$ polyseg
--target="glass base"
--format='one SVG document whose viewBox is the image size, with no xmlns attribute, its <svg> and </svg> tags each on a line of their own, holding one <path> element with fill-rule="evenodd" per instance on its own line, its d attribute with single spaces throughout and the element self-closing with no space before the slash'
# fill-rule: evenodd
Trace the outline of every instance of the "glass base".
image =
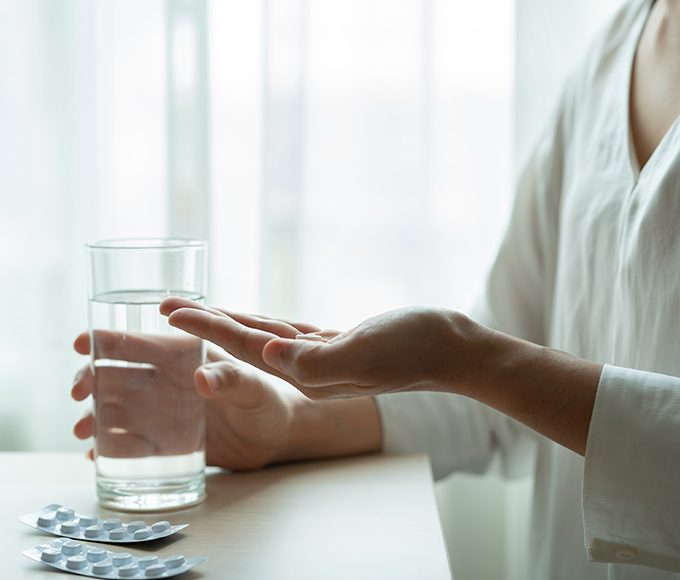
<svg viewBox="0 0 680 580">
<path fill-rule="evenodd" d="M 142 512 L 164 511 L 183 508 L 198 504 L 205 500 L 205 482 L 203 474 L 189 478 L 127 480 L 106 478 L 99 476 L 97 480 L 97 492 L 100 506 L 117 511 Z"/>
</svg>

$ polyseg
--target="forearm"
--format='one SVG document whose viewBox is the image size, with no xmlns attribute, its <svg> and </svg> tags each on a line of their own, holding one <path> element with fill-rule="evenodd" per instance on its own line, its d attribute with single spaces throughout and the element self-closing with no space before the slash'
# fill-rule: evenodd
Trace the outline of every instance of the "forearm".
<svg viewBox="0 0 680 580">
<path fill-rule="evenodd" d="M 480 377 L 476 384 L 463 387 L 462 393 L 478 400 L 519 421 L 556 442 L 584 456 L 595 396 L 602 368 L 600 364 L 575 357 L 563 352 L 536 345 L 495 331 L 490 331 L 483 334 L 482 343 L 476 347 L 482 349 Z"/>
<path fill-rule="evenodd" d="M 276 458 L 276 462 L 335 457 L 380 451 L 382 447 L 382 426 L 376 403 L 373 397 L 365 397 L 349 399 L 321 400 L 312 400 L 298 396 L 290 405 L 290 436 Z"/>
</svg>

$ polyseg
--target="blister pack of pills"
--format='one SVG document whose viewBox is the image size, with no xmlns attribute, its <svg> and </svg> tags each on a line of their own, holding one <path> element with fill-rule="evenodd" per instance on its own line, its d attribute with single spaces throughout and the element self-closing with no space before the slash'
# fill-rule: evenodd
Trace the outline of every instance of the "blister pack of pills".
<svg viewBox="0 0 680 580">
<path fill-rule="evenodd" d="M 137 557 L 125 552 L 116 552 L 64 538 L 60 538 L 24 551 L 24 556 L 63 571 L 91 577 L 113 579 L 166 578 L 182 574 L 206 560 L 203 556 L 188 559 L 181 555 L 175 555 L 165 558 L 152 555 Z"/>
<path fill-rule="evenodd" d="M 117 518 L 100 520 L 96 517 L 75 513 L 74 509 L 58 504 L 51 504 L 39 510 L 19 517 L 20 521 L 38 530 L 55 535 L 79 540 L 85 539 L 97 542 L 114 543 L 130 543 L 148 541 L 166 537 L 186 528 L 189 524 L 173 525 L 166 521 L 161 521 L 149 524 L 143 521 L 134 521 L 126 523 Z"/>
</svg>

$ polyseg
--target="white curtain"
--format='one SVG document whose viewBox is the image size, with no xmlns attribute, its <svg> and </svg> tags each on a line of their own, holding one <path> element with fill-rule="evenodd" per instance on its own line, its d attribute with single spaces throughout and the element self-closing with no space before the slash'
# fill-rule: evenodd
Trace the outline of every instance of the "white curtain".
<svg viewBox="0 0 680 580">
<path fill-rule="evenodd" d="M 211 301 L 228 307 L 312 321 L 324 326 L 345 328 L 376 312 L 418 302 L 467 310 L 478 291 L 503 230 L 512 201 L 513 179 L 554 101 L 563 80 L 594 31 L 618 0 L 492 0 L 480 3 L 457 0 L 88 0 L 0 0 L 0 260 L 3 332 L 0 336 L 0 449 L 63 450 L 86 449 L 70 435 L 71 424 L 87 407 L 69 401 L 71 376 L 83 362 L 69 347 L 74 336 L 86 326 L 85 241 L 110 237 L 173 235 L 202 237 L 211 240 Z M 489 526 L 522 525 L 527 489 L 516 496 L 499 486 Z M 508 543 L 506 560 L 486 559 L 495 577 L 522 577 L 524 560 L 515 555 L 520 548 Z M 461 505 L 442 493 L 442 509 L 448 519 L 460 514 Z"/>
<path fill-rule="evenodd" d="M 476 294 L 503 227 L 511 200 L 511 137 L 513 66 L 513 5 L 505 0 L 479 5 L 448 0 L 257 0 L 146 0 L 32 0 L 20 3 L 0 0 L 0 126 L 0 165 L 3 298 L 7 305 L 0 352 L 3 398 L 0 437 L 2 448 L 82 449 L 70 434 L 70 423 L 84 410 L 67 399 L 72 374 L 82 362 L 69 348 L 74 335 L 86 326 L 83 243 L 96 238 L 166 235 L 206 237 L 211 241 L 211 300 L 229 307 L 309 320 L 325 326 L 345 327 L 375 313 L 406 304 L 423 303 L 466 309 Z"/>
<path fill-rule="evenodd" d="M 273 0 L 261 3 L 216 2 L 209 4 L 212 218 L 214 298 L 247 308 L 313 320 L 327 326 L 348 326 L 371 314 L 405 304 L 421 302 L 466 308 L 475 293 L 505 218 L 509 202 L 512 75 L 512 5 L 506 1 L 495 1 L 498 18 L 486 24 L 483 9 L 446 0 L 350 1 Z M 474 59 L 459 57 L 469 51 Z"/>
</svg>

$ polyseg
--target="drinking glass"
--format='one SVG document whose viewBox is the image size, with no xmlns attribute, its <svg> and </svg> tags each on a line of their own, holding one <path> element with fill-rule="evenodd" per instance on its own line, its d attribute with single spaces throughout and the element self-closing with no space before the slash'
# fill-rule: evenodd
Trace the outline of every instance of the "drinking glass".
<svg viewBox="0 0 680 580">
<path fill-rule="evenodd" d="M 106 507 L 126 511 L 150 511 L 177 508 L 201 502 L 205 497 L 205 403 L 196 392 L 193 382 L 194 371 L 205 362 L 206 348 L 204 341 L 172 327 L 159 312 L 159 303 L 168 296 L 180 296 L 203 303 L 207 281 L 207 243 L 199 240 L 161 238 L 157 239 L 123 239 L 100 241 L 86 245 L 89 270 L 89 328 L 91 344 L 91 367 L 94 377 L 95 446 L 96 486 L 100 504 Z"/>
</svg>

